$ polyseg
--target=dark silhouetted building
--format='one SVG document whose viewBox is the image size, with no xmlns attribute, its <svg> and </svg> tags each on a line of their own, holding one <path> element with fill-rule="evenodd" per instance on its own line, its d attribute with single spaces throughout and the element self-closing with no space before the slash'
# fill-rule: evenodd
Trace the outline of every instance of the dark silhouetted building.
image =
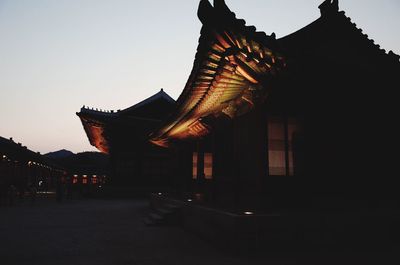
<svg viewBox="0 0 400 265">
<path fill-rule="evenodd" d="M 387 53 L 371 40 L 339 9 L 338 1 L 327 0 L 320 5 L 321 17 L 298 31 L 280 39 L 256 30 L 255 26 L 248 26 L 231 12 L 223 0 L 215 0 L 213 6 L 206 0 L 201 0 L 198 15 L 203 25 L 193 68 L 174 112 L 150 138 L 155 145 L 179 150 L 179 169 L 176 173 L 181 180 L 180 190 L 190 204 L 197 201 L 210 209 L 194 207 L 187 211 L 187 225 L 207 237 L 235 242 L 241 237 L 254 242 L 264 237 L 282 242 L 285 232 L 289 239 L 294 239 L 296 234 L 309 232 L 310 237 L 317 241 L 321 231 L 329 230 L 332 235 L 320 240 L 332 239 L 335 229 L 342 231 L 335 234 L 350 238 L 358 230 L 360 238 L 377 237 L 376 229 L 367 236 L 360 231 L 372 226 L 395 226 L 392 219 L 374 223 L 368 218 L 341 215 L 330 218 L 312 215 L 323 211 L 356 212 L 361 209 L 396 208 L 399 201 L 396 183 L 397 162 L 391 151 L 398 145 L 398 133 L 396 122 L 396 91 L 400 69 L 399 56 L 391 52 Z M 358 229 L 351 228 L 350 222 L 360 222 Z M 305 217 L 293 213 L 300 212 L 313 212 Z M 272 213 L 279 213 L 276 218 L 267 215 Z M 381 237 L 389 235 L 387 230 Z M 283 215 L 288 211 L 294 214 Z"/>
<path fill-rule="evenodd" d="M 59 164 L 66 168 L 68 172 L 65 183 L 68 197 L 78 197 L 81 195 L 95 195 L 101 193 L 103 187 L 107 184 L 111 169 L 110 164 L 109 156 L 106 154 L 98 152 L 84 152 L 75 154 L 66 150 L 62 150 L 46 154 L 45 156 L 55 161 Z"/>
<path fill-rule="evenodd" d="M 193 70 L 185 87 L 177 102 L 177 110 L 151 138 L 153 143 L 166 147 L 174 145 L 187 152 L 186 167 L 179 167 L 189 184 L 197 183 L 211 193 L 210 198 L 235 209 L 274 207 L 293 207 L 319 204 L 323 207 L 332 204 L 338 206 L 338 201 L 345 197 L 351 199 L 340 206 L 365 199 L 365 204 L 392 198 L 396 193 L 386 191 L 395 171 L 395 164 L 390 151 L 394 137 L 395 120 L 394 97 L 397 76 L 400 69 L 399 57 L 391 52 L 387 53 L 366 36 L 343 12 L 339 12 L 337 1 L 326 1 L 320 6 L 321 17 L 301 30 L 280 39 L 259 32 L 252 26 L 246 26 L 244 20 L 237 19 L 223 1 L 215 1 L 214 7 L 207 1 L 200 1 L 199 17 L 203 24 L 198 50 Z M 329 194 L 327 200 L 321 200 L 321 194 Z"/>
<path fill-rule="evenodd" d="M 142 188 L 163 187 L 168 186 L 171 179 L 172 170 L 170 161 L 172 158 L 169 151 L 149 143 L 148 138 L 150 133 L 155 130 L 173 109 L 175 105 L 175 101 L 161 89 L 161 91 L 147 99 L 129 108 L 115 112 L 114 111 L 106 112 L 91 109 L 83 107 L 77 115 L 81 118 L 83 126 L 91 144 L 102 152 L 110 155 L 111 167 L 110 185 L 125 187 Z"/>
<path fill-rule="evenodd" d="M 383 50 L 364 34 L 339 8 L 338 0 L 326 0 L 320 5 L 321 17 L 294 33 L 280 39 L 257 30 L 231 12 L 223 0 L 215 0 L 213 6 L 206 0 L 200 0 L 198 15 L 203 25 L 191 74 L 174 108 L 171 100 L 171 115 L 158 116 L 157 121 L 149 126 L 142 125 L 137 118 L 116 122 L 124 113 L 101 113 L 85 109 L 79 113 L 91 143 L 101 150 L 112 153 L 114 140 L 118 151 L 114 161 L 116 170 L 133 173 L 119 175 L 135 180 L 155 181 L 164 171 L 147 174 L 147 159 L 142 159 L 145 150 L 156 150 L 145 142 L 148 135 L 152 143 L 174 154 L 175 164 L 159 154 L 157 165 L 174 165 L 174 195 L 181 199 L 173 201 L 183 207 L 184 225 L 205 237 L 231 246 L 283 244 L 296 241 L 333 242 L 339 238 L 380 242 L 390 231 L 366 230 L 372 227 L 394 228 L 394 219 L 377 218 L 376 209 L 396 208 L 399 201 L 396 183 L 397 163 L 392 151 L 397 144 L 398 134 L 396 123 L 396 91 L 400 69 L 399 55 Z M 153 196 L 154 205 L 173 202 L 161 193 Z M 145 146 L 124 152 L 123 146 Z M 130 160 L 132 167 L 123 167 L 118 164 Z M 360 212 L 367 211 L 374 218 L 364 218 Z M 145 133 L 137 133 L 138 128 L 145 128 Z M 136 110 L 135 106 L 125 111 L 135 117 L 129 110 Z M 155 109 L 163 105 L 148 105 Z"/>
<path fill-rule="evenodd" d="M 11 186 L 15 187 L 18 194 L 22 197 L 29 190 L 29 186 L 34 186 L 38 192 L 43 192 L 54 191 L 58 179 L 65 178 L 67 174 L 66 170 L 61 166 L 37 152 L 33 152 L 20 143 L 16 143 L 12 138 L 6 139 L 0 136 L 0 195 L 4 203 L 5 197 Z"/>
</svg>

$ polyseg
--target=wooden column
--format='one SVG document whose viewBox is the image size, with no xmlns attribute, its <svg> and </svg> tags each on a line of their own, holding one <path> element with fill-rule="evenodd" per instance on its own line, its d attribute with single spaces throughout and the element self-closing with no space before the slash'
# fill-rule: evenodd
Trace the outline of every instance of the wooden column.
<svg viewBox="0 0 400 265">
<path fill-rule="evenodd" d="M 289 115 L 285 114 L 283 119 L 284 127 L 284 134 L 285 152 L 285 166 L 286 176 L 288 176 L 290 175 L 290 171 L 289 154 L 289 143 L 288 126 L 288 116 Z"/>
<path fill-rule="evenodd" d="M 202 142 L 198 140 L 197 147 L 197 183 L 201 184 L 202 183 L 203 183 L 205 179 L 204 168 L 204 147 Z"/>
</svg>

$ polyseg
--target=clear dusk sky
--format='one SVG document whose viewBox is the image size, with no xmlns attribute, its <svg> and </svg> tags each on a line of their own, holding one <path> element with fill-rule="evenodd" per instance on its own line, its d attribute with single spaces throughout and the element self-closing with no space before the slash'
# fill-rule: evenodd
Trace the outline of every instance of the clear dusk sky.
<svg viewBox="0 0 400 265">
<path fill-rule="evenodd" d="M 44 153 L 65 148 L 74 152 L 95 150 L 89 143 L 79 119 L 75 114 L 83 105 L 109 110 L 124 109 L 156 93 L 162 88 L 176 100 L 189 77 L 196 51 L 201 25 L 197 17 L 198 0 L 0 0 L 0 135 L 7 138 L 12 137 L 32 150 Z M 227 4 L 236 14 L 238 18 L 244 18 L 248 25 L 255 25 L 259 31 L 264 31 L 268 34 L 276 32 L 278 39 L 307 25 L 319 17 L 318 6 L 323 0 L 226 0 Z M 400 0 L 340 0 L 340 6 L 358 27 L 384 49 L 400 54 Z"/>
</svg>

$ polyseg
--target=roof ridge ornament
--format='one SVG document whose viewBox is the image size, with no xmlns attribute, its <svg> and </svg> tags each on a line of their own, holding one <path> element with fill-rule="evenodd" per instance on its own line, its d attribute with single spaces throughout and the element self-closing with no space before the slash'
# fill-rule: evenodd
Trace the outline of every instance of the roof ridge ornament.
<svg viewBox="0 0 400 265">
<path fill-rule="evenodd" d="M 319 7 L 321 14 L 323 17 L 338 13 L 339 11 L 339 0 L 325 0 Z"/>
<path fill-rule="evenodd" d="M 213 7 L 208 0 L 201 0 L 199 4 L 198 11 L 197 15 L 198 15 L 199 20 L 201 21 L 203 25 L 207 22 L 207 18 L 213 15 L 214 8 Z"/>
<path fill-rule="evenodd" d="M 396 62 L 400 62 L 400 55 L 399 55 L 395 53 L 391 50 L 388 52 L 388 56 Z"/>
<path fill-rule="evenodd" d="M 233 18 L 234 20 L 236 17 L 236 16 L 234 12 L 232 12 L 225 2 L 225 0 L 214 0 L 214 7 L 216 10 L 220 10 L 224 14 Z"/>
</svg>

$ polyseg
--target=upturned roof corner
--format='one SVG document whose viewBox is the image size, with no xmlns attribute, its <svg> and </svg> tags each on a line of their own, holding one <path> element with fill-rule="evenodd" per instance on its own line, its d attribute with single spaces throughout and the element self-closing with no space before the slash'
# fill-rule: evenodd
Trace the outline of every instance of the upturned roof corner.
<svg viewBox="0 0 400 265">
<path fill-rule="evenodd" d="M 325 0 L 319 7 L 321 14 L 322 17 L 331 16 L 329 15 L 337 14 L 339 11 L 339 1 L 337 0 Z"/>
</svg>

